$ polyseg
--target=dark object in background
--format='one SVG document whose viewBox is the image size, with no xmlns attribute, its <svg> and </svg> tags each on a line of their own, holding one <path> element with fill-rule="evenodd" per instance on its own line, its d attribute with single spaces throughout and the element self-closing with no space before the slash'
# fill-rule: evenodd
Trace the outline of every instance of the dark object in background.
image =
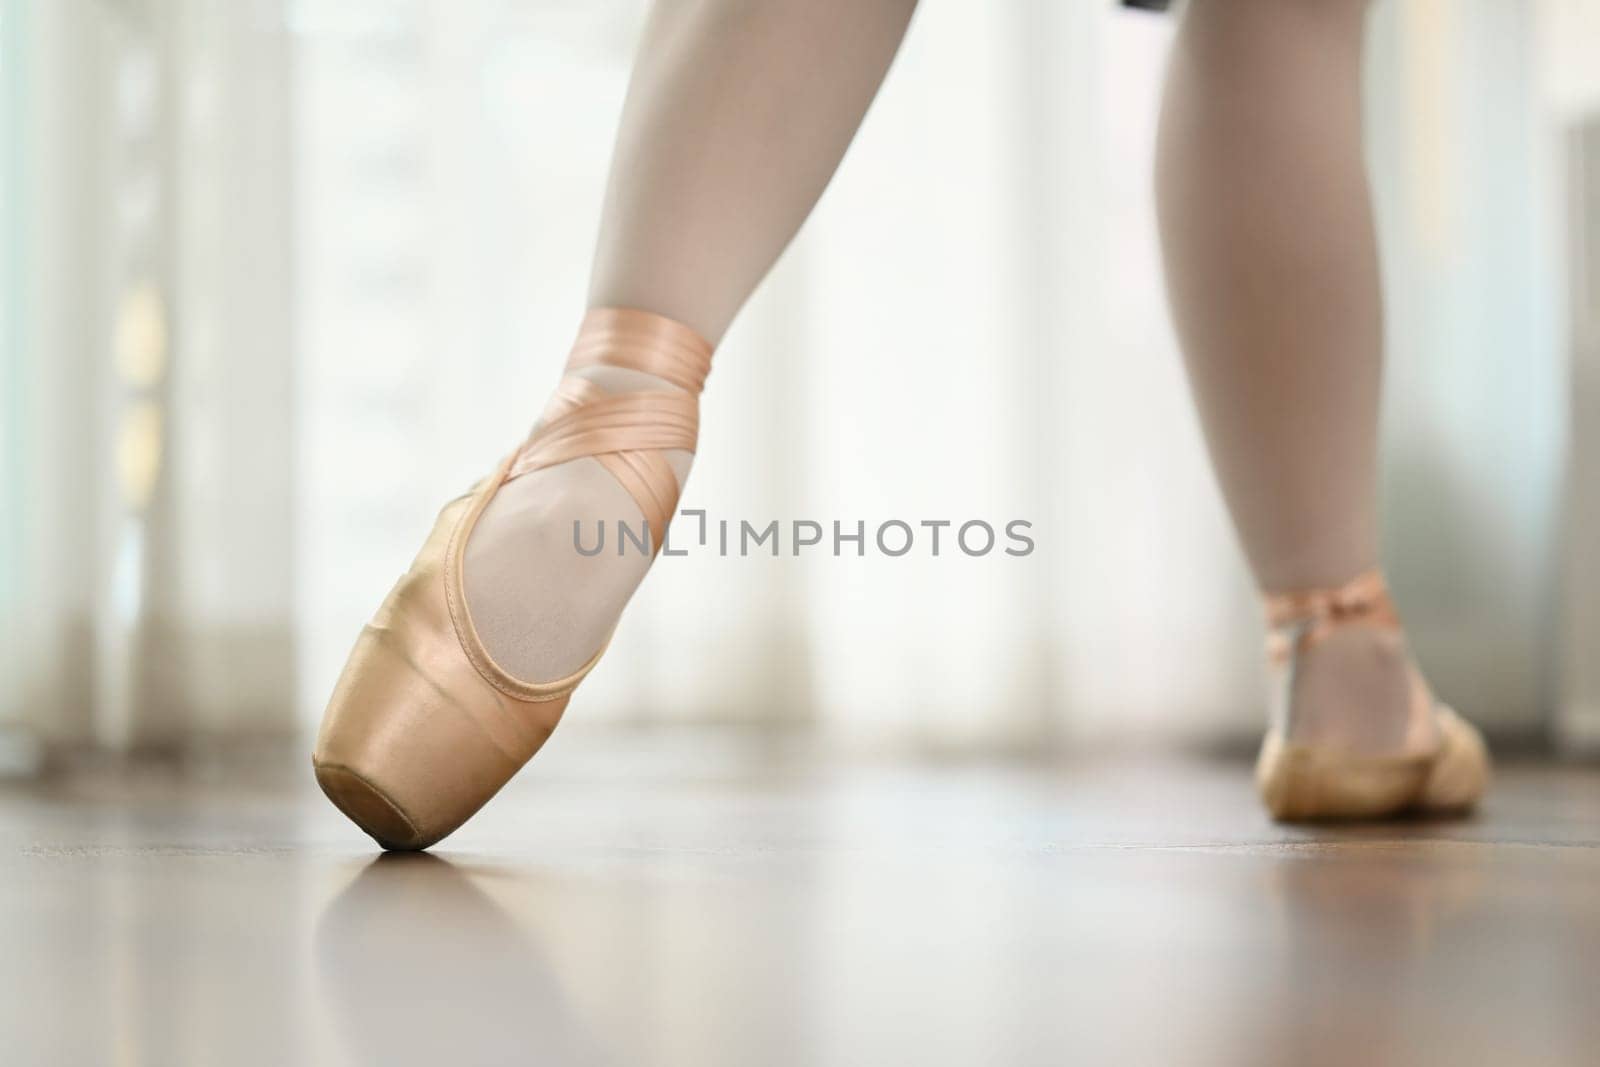
<svg viewBox="0 0 1600 1067">
<path fill-rule="evenodd" d="M 1169 0 L 1122 0 L 1123 6 L 1131 8 L 1153 11 L 1166 11 L 1169 6 Z"/>
</svg>

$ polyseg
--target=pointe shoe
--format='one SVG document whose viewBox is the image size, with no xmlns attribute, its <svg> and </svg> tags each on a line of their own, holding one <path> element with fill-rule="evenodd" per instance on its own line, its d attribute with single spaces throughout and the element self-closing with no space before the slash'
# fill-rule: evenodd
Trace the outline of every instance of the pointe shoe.
<svg viewBox="0 0 1600 1067">
<path fill-rule="evenodd" d="M 694 450 L 698 427 L 698 396 L 709 370 L 712 347 L 690 329 L 662 316 L 631 309 L 594 309 L 587 314 L 567 364 L 568 370 L 597 366 L 624 367 L 659 377 L 683 389 L 610 394 L 590 380 L 568 373 L 535 431 L 485 479 L 444 507 L 419 554 L 360 635 L 330 700 L 312 756 L 317 780 L 332 803 L 387 850 L 425 849 L 455 830 L 482 806 L 536 753 L 554 729 L 578 684 L 600 659 L 605 643 L 576 672 L 550 681 L 515 678 L 494 662 L 477 635 L 464 594 L 463 561 L 466 544 L 489 502 L 504 484 L 529 472 L 588 456 L 601 463 L 633 497 L 649 526 L 654 550 L 659 551 L 681 487 L 662 450 Z"/>
<path fill-rule="evenodd" d="M 1434 727 L 1421 732 L 1424 740 L 1392 756 L 1374 756 L 1292 741 L 1296 666 L 1300 657 L 1340 627 L 1361 626 L 1398 631 L 1400 624 L 1382 574 L 1374 569 L 1341 587 L 1267 596 L 1268 652 L 1274 674 L 1272 721 L 1258 758 L 1255 781 L 1266 808 L 1275 819 L 1286 821 L 1349 818 L 1377 818 L 1405 813 L 1460 813 L 1469 810 L 1485 792 L 1491 772 L 1488 751 L 1478 731 L 1444 704 L 1437 702 L 1415 665 L 1409 665 L 1412 722 Z"/>
</svg>

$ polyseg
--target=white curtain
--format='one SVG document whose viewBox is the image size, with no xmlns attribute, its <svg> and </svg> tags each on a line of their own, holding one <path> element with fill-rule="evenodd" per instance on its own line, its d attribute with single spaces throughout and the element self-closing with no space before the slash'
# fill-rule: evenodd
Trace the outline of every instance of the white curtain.
<svg viewBox="0 0 1600 1067">
<path fill-rule="evenodd" d="M 1600 645 L 1600 567 L 1591 548 L 1600 536 L 1600 62 L 1600 6 L 1584 0 L 1538 0 L 1538 50 L 1542 122 L 1537 135 L 1553 165 L 1545 181 L 1553 192 L 1553 247 L 1569 259 L 1570 284 L 1562 285 L 1555 295 L 1569 295 L 1558 333 L 1570 358 L 1571 420 L 1564 485 L 1563 570 L 1557 593 L 1560 603 L 1558 737 L 1567 749 L 1600 752 L 1600 667 L 1591 651 Z"/>
<path fill-rule="evenodd" d="M 0 716 L 53 743 L 125 749 L 188 748 L 212 738 L 283 735 L 295 721 L 291 531 L 287 212 L 287 58 L 282 18 L 274 5 L 210 0 L 110 4 L 86 0 L 4 4 L 7 169 L 4 548 L 0 594 L 6 642 Z"/>
</svg>

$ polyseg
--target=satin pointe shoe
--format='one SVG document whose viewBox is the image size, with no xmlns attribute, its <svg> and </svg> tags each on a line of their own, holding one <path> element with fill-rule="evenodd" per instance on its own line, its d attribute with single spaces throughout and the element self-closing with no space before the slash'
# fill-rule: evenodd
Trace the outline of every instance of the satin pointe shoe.
<svg viewBox="0 0 1600 1067">
<path fill-rule="evenodd" d="M 593 309 L 586 315 L 560 384 L 535 431 L 487 477 L 444 507 L 419 554 L 361 633 L 330 699 L 313 752 L 314 775 L 332 803 L 387 850 L 423 850 L 449 835 L 478 810 L 536 753 L 553 731 L 577 686 L 601 658 L 606 642 L 576 672 L 554 679 L 515 678 L 493 660 L 478 637 L 464 593 L 463 554 L 478 520 L 501 487 L 530 472 L 588 456 L 602 465 L 632 496 L 649 527 L 653 549 L 659 552 L 681 488 L 663 450 L 694 450 L 698 429 L 698 396 L 709 371 L 712 347 L 688 327 L 659 315 L 632 309 Z M 682 389 L 611 393 L 574 371 L 588 367 L 626 368 L 659 377 Z"/>
<path fill-rule="evenodd" d="M 1400 622 L 1382 574 L 1374 569 L 1337 588 L 1308 590 L 1267 596 L 1268 653 L 1272 671 L 1272 720 L 1256 764 L 1256 782 L 1263 802 L 1273 818 L 1285 821 L 1348 818 L 1377 818 L 1405 813 L 1462 813 L 1472 808 L 1486 790 L 1490 775 L 1489 755 L 1479 731 L 1435 698 L 1414 664 L 1409 665 L 1412 733 L 1421 737 L 1393 756 L 1368 755 L 1293 741 L 1297 665 L 1301 657 L 1340 628 L 1358 626 L 1399 632 Z"/>
</svg>

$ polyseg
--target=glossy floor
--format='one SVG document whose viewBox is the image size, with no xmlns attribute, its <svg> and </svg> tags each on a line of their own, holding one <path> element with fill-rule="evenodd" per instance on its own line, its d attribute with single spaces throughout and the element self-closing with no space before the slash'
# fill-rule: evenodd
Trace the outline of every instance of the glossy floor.
<svg viewBox="0 0 1600 1067">
<path fill-rule="evenodd" d="M 1054 767 L 839 764 L 788 745 L 704 735 L 622 739 L 571 733 L 435 856 L 383 857 L 326 805 L 300 772 L 282 784 L 122 774 L 0 790 L 0 1063 L 89 1065 L 510 1064 L 723 1065 L 1593 1063 L 1600 1047 L 1600 772 L 1513 766 L 1479 819 L 1315 831 L 1274 827 L 1256 812 L 1243 768 L 1232 764 L 1092 762 Z"/>
</svg>

